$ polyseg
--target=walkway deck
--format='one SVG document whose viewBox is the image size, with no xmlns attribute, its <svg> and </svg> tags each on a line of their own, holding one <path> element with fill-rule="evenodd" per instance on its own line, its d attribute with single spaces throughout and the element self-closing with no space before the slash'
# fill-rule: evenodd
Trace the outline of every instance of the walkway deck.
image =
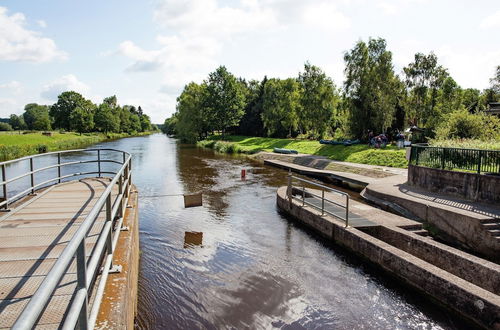
<svg viewBox="0 0 500 330">
<path fill-rule="evenodd" d="M 107 178 L 98 179 L 94 178 L 60 184 L 49 188 L 7 213 L 0 213 L 0 329 L 11 327 L 56 260 L 105 189 L 109 182 Z M 55 291 L 50 303 L 40 319 L 37 328 L 50 329 L 59 327 L 76 286 L 76 277 L 75 264 L 73 263 Z M 86 250 L 88 256 L 91 252 L 104 221 L 105 215 L 103 211 L 86 238 Z M 112 195 L 116 196 L 117 187 Z"/>
</svg>

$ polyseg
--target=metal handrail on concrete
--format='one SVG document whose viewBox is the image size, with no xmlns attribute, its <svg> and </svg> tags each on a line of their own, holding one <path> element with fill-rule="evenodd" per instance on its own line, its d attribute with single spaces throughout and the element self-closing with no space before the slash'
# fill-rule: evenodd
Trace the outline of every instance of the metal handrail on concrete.
<svg viewBox="0 0 500 330">
<path fill-rule="evenodd" d="M 131 183 L 131 155 L 126 152 L 114 149 L 81 149 L 49 153 L 58 155 L 58 164 L 35 170 L 33 166 L 33 159 L 42 155 L 29 156 L 17 160 L 0 163 L 3 175 L 3 180 L 0 184 L 4 187 L 5 200 L 2 205 L 8 206 L 8 201 L 23 193 L 17 194 L 11 198 L 7 197 L 6 185 L 14 179 L 7 180 L 5 174 L 5 165 L 20 161 L 30 160 L 30 171 L 16 178 L 17 179 L 31 175 L 31 187 L 22 192 L 25 194 L 30 191 L 34 192 L 36 188 L 54 181 L 61 182 L 61 180 L 68 177 L 95 174 L 113 174 L 114 176 L 105 190 L 58 258 L 54 265 L 29 301 L 16 321 L 12 329 L 32 329 L 42 315 L 59 283 L 75 258 L 77 269 L 77 287 L 72 298 L 64 320 L 63 329 L 93 329 L 95 324 L 108 274 L 112 267 L 113 253 L 115 249 L 122 225 L 125 211 L 129 196 Z M 87 262 L 85 241 L 96 220 L 103 209 L 105 209 L 106 220 Z M 96 151 L 97 159 L 78 162 L 61 163 L 61 154 L 69 153 L 79 151 Z M 82 172 L 61 176 L 61 166 L 97 162 L 98 171 Z M 54 167 L 58 167 L 58 176 L 36 185 L 34 183 L 33 174 Z M 101 159 L 101 151 L 110 151 L 122 154 L 123 162 Z M 105 162 L 109 162 L 121 164 L 120 169 L 116 172 L 102 171 L 101 166 Z M 101 278 L 95 291 L 93 305 L 89 306 L 89 296 L 93 289 L 101 265 L 102 265 Z M 118 184 L 118 194 L 113 198 L 112 193 L 114 184 Z"/>
<path fill-rule="evenodd" d="M 302 206 L 307 205 L 312 207 L 321 211 L 323 216 L 326 213 L 345 222 L 345 227 L 348 227 L 349 219 L 349 202 L 350 196 L 346 193 L 315 182 L 291 175 L 291 172 L 289 172 L 288 177 L 288 184 L 287 195 L 290 202 L 294 199 L 302 202 Z M 345 216 L 343 217 L 333 213 L 329 211 L 325 208 L 325 202 L 329 203 L 341 208 L 345 209 Z M 326 191 L 341 195 L 345 197 L 345 205 L 338 202 L 325 198 L 325 191 Z M 310 195 L 319 198 L 321 201 L 321 207 L 307 201 L 306 199 L 306 195 Z M 304 184 L 311 185 L 316 187 L 321 188 L 321 195 L 316 194 L 310 191 L 306 192 L 306 188 Z M 301 191 L 300 198 L 295 197 L 293 193 L 294 187 Z M 297 187 L 293 186 L 293 180 L 296 180 L 302 183 L 301 187 Z"/>
</svg>

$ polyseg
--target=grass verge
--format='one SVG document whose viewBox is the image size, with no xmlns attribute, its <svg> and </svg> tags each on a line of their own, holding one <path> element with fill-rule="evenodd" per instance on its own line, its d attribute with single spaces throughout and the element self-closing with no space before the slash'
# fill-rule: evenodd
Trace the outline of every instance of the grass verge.
<svg viewBox="0 0 500 330">
<path fill-rule="evenodd" d="M 229 153 L 245 153 L 250 154 L 262 151 L 273 151 L 274 148 L 284 148 L 297 150 L 300 153 L 323 156 L 333 160 L 382 166 L 405 168 L 407 167 L 407 162 L 404 149 L 398 149 L 392 146 L 388 146 L 384 149 L 377 149 L 371 148 L 364 144 L 348 146 L 338 145 L 323 145 L 316 141 L 309 140 L 269 138 L 240 136 L 225 136 L 223 142 L 221 136 L 213 136 L 208 139 L 198 142 L 198 146 L 210 148 L 220 152 Z"/>
<path fill-rule="evenodd" d="M 102 141 L 132 136 L 145 135 L 151 134 L 149 132 L 139 133 L 131 135 L 127 133 L 110 133 L 106 134 L 98 133 L 88 133 L 80 135 L 72 132 L 64 133 L 52 132 L 52 136 L 45 136 L 40 132 L 25 134 L 18 134 L 10 132 L 10 134 L 0 134 L 0 161 L 4 161 L 29 155 L 53 151 L 81 148 L 91 144 L 97 143 Z"/>
</svg>

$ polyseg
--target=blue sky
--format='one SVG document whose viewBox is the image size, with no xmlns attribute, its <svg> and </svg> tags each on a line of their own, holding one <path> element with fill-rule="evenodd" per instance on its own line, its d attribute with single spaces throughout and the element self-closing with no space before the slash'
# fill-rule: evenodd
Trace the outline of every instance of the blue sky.
<svg viewBox="0 0 500 330">
<path fill-rule="evenodd" d="M 193 80 L 199 82 L 219 65 L 226 65 L 235 75 L 251 78 L 296 76 L 306 60 L 319 66 L 340 86 L 343 81 L 343 53 L 361 39 L 366 40 L 370 37 L 384 37 L 393 53 L 393 62 L 397 73 L 410 62 L 416 52 L 435 52 L 439 60 L 462 87 L 487 88 L 496 65 L 500 65 L 500 5 L 499 1 L 359 0 L 328 1 L 324 0 L 260 0 L 218 1 L 214 0 L 92 1 L 57 0 L 31 1 L 0 1 L 0 117 L 22 113 L 24 105 L 31 102 L 53 104 L 60 92 L 71 88 L 96 102 L 115 94 L 121 104 L 141 105 L 157 124 L 175 111 L 175 100 L 185 84 Z"/>
</svg>

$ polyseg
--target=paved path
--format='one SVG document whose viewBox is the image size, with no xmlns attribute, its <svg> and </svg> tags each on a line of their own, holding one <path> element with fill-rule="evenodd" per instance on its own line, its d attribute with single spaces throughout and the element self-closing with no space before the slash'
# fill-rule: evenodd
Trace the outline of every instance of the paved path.
<svg viewBox="0 0 500 330">
<path fill-rule="evenodd" d="M 7 213 L 0 213 L 0 329 L 11 327 L 56 260 L 105 189 L 109 179 L 86 179 L 79 181 L 74 181 L 54 186 Z M 73 263 L 57 288 L 47 308 L 39 321 L 37 328 L 50 329 L 59 327 L 76 285 L 76 267 Z M 104 221 L 105 215 L 103 211 L 90 231 L 86 240 L 86 250 L 88 256 L 91 252 Z"/>
</svg>

